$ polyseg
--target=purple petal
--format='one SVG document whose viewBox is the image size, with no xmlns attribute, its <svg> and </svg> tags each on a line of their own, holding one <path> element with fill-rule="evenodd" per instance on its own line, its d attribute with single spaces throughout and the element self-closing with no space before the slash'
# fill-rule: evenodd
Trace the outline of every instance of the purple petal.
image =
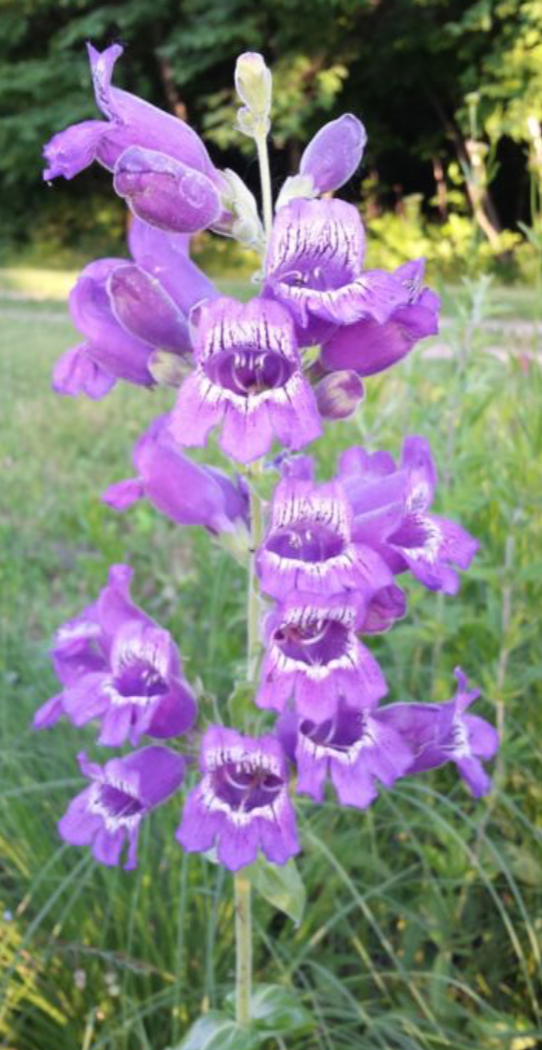
<svg viewBox="0 0 542 1050">
<path fill-rule="evenodd" d="M 282 866 L 292 857 L 299 853 L 301 848 L 298 836 L 294 809 L 289 798 L 285 798 L 275 821 L 260 820 L 260 846 L 267 859 L 272 863 Z"/>
<path fill-rule="evenodd" d="M 361 762 L 351 765 L 332 760 L 330 772 L 332 782 L 342 805 L 351 806 L 362 809 L 369 807 L 378 796 L 378 790 L 373 777 L 367 768 Z"/>
<path fill-rule="evenodd" d="M 120 828 L 111 833 L 103 824 L 98 831 L 93 841 L 92 848 L 92 853 L 96 861 L 101 864 L 112 867 L 118 865 L 124 842 L 126 836 L 126 832 L 124 828 Z"/>
<path fill-rule="evenodd" d="M 101 141 L 109 125 L 104 121 L 90 120 L 72 126 L 54 135 L 44 148 L 44 156 L 48 166 L 43 173 L 43 179 L 48 180 L 61 176 L 69 180 L 87 167 L 96 159 Z"/>
<path fill-rule="evenodd" d="M 212 181 L 201 172 L 166 154 L 132 145 L 120 157 L 115 166 L 114 187 L 117 193 L 124 198 L 135 215 L 154 226 L 172 233 L 189 233 L 208 228 L 220 217 L 222 206 L 218 192 Z"/>
<path fill-rule="evenodd" d="M 218 859 L 227 869 L 233 872 L 255 862 L 257 858 L 259 841 L 258 828 L 259 821 L 255 818 L 242 825 L 238 826 L 226 820 L 222 825 L 218 841 Z"/>
<path fill-rule="evenodd" d="M 128 332 L 147 343 L 175 353 L 189 353 L 191 348 L 187 320 L 164 290 L 158 280 L 148 274 L 137 265 L 125 264 L 114 269 L 108 280 L 108 290 L 114 315 Z"/>
<path fill-rule="evenodd" d="M 38 730 L 51 727 L 57 723 L 64 713 L 63 704 L 63 693 L 53 697 L 39 707 L 34 716 L 33 723 L 33 728 Z"/>
<path fill-rule="evenodd" d="M 102 500 L 119 512 L 126 510 L 136 502 L 144 498 L 145 492 L 142 484 L 138 479 L 134 478 L 124 480 L 109 486 L 102 495 Z"/>
<path fill-rule="evenodd" d="M 159 703 L 146 731 L 147 735 L 161 739 L 165 739 L 180 736 L 189 730 L 194 723 L 197 715 L 197 706 L 193 694 L 185 681 L 181 679 L 172 681 L 170 693 Z"/>
<path fill-rule="evenodd" d="M 152 347 L 126 332 L 114 316 L 107 290 L 107 282 L 112 272 L 120 265 L 124 265 L 124 260 L 104 259 L 95 262 L 86 267 L 70 294 L 70 312 L 75 325 L 87 338 L 87 354 L 96 365 L 115 378 L 123 378 L 140 385 L 150 386 L 154 383 L 147 366 Z"/>
<path fill-rule="evenodd" d="M 108 131 L 99 152 L 99 160 L 107 167 L 113 168 L 118 157 L 129 145 L 138 145 L 167 153 L 188 165 L 213 177 L 217 174 L 201 139 L 187 123 L 157 108 L 136 96 L 111 85 L 113 66 L 124 50 L 118 45 L 113 45 L 100 54 L 91 44 L 87 46 L 93 79 L 97 105 L 111 121 Z"/>
<path fill-rule="evenodd" d="M 67 396 L 75 397 L 83 393 L 92 400 L 100 400 L 115 386 L 116 378 L 105 371 L 92 359 L 90 347 L 86 344 L 81 344 L 68 350 L 59 358 L 54 367 L 52 387 L 55 392 Z"/>
<path fill-rule="evenodd" d="M 346 114 L 341 117 L 324 125 L 307 146 L 302 156 L 300 164 L 300 174 L 311 177 L 315 190 L 320 193 L 336 190 L 349 180 L 359 166 L 367 138 L 364 127 L 358 119 L 351 114 Z"/>
<path fill-rule="evenodd" d="M 404 617 L 406 610 L 406 598 L 404 592 L 393 583 L 377 591 L 370 600 L 368 605 L 358 625 L 360 632 L 368 634 L 381 633 L 387 631 L 399 619 Z"/>
<path fill-rule="evenodd" d="M 129 754 L 121 759 L 113 759 L 104 766 L 106 775 L 116 772 L 122 777 L 135 775 L 138 795 L 148 808 L 157 806 L 173 795 L 182 784 L 185 770 L 185 760 L 181 755 L 168 748 L 159 746 L 149 746 Z"/>
<path fill-rule="evenodd" d="M 188 256 L 189 235 L 166 233 L 134 217 L 129 234 L 130 250 L 136 262 L 146 271 L 156 277 L 183 314 L 188 317 L 192 308 L 201 301 L 217 298 L 219 293 L 216 287 Z"/>
<path fill-rule="evenodd" d="M 492 780 L 485 771 L 480 761 L 475 756 L 466 756 L 456 760 L 456 765 L 462 778 L 467 784 L 475 798 L 481 797 L 488 794 L 491 790 L 492 786 Z"/>
<path fill-rule="evenodd" d="M 103 689 L 105 678 L 103 672 L 92 674 L 86 674 L 81 678 L 66 687 L 63 696 L 63 705 L 65 713 L 75 726 L 81 726 L 94 719 L 102 717 L 108 708 L 108 699 Z"/>
<path fill-rule="evenodd" d="M 202 796 L 200 785 L 190 791 L 184 804 L 181 824 L 177 830 L 176 837 L 186 852 L 207 852 L 213 847 L 216 837 L 224 822 L 224 817 L 221 813 L 212 812 L 208 809 Z"/>
<path fill-rule="evenodd" d="M 147 432 L 138 441 L 134 450 L 134 462 L 140 476 L 139 483 L 143 495 L 150 500 L 157 509 L 179 524 L 199 524 L 216 533 L 232 530 L 235 522 L 247 521 L 248 511 L 246 492 L 218 470 L 194 463 L 184 455 L 168 434 L 169 416 L 156 419 Z"/>
<path fill-rule="evenodd" d="M 66 812 L 58 824 L 58 830 L 62 839 L 72 845 L 89 845 L 102 824 L 100 817 L 88 811 L 92 788 L 87 787 L 71 801 Z"/>
<path fill-rule="evenodd" d="M 486 761 L 490 760 L 494 757 L 500 746 L 500 741 L 499 734 L 494 727 L 479 716 L 469 714 L 465 716 L 464 721 L 467 729 L 469 746 L 474 754 L 478 757 Z"/>
</svg>

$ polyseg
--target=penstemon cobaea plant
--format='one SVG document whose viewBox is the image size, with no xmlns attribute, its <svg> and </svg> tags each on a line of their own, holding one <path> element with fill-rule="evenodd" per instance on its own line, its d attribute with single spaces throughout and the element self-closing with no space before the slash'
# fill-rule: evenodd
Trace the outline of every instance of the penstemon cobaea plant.
<svg viewBox="0 0 542 1050">
<path fill-rule="evenodd" d="M 444 703 L 380 703 L 388 692 L 384 673 L 359 636 L 385 631 L 405 614 L 406 598 L 395 579 L 409 572 L 430 590 L 453 594 L 478 545 L 460 525 L 430 512 L 438 476 L 425 438 L 406 436 L 399 464 L 387 451 L 344 450 L 332 480 L 316 481 L 313 460 L 300 452 L 322 434 L 322 421 L 347 417 L 363 398 L 363 378 L 389 368 L 438 327 L 439 298 L 423 284 L 423 259 L 407 263 L 393 273 L 363 269 L 364 229 L 354 206 L 329 196 L 354 175 L 367 139 L 361 122 L 349 114 L 322 127 L 303 153 L 299 172 L 286 180 L 273 207 L 267 147 L 272 93 L 271 75 L 260 55 L 248 53 L 238 59 L 234 81 L 243 105 L 238 114 L 239 130 L 254 140 L 261 173 L 262 219 L 253 196 L 235 172 L 216 170 L 202 141 L 188 125 L 111 85 L 113 66 L 123 49 L 115 45 L 100 53 L 88 46 L 96 99 L 105 119 L 88 121 L 58 133 L 46 147 L 46 178 L 72 177 L 96 159 L 112 172 L 114 188 L 133 212 L 129 241 L 133 259 L 102 259 L 87 265 L 70 295 L 70 312 L 84 340 L 64 354 L 54 369 L 54 388 L 61 394 L 102 399 L 119 379 L 148 388 L 160 384 L 178 388 L 174 406 L 135 443 L 135 477 L 110 486 L 103 498 L 119 512 L 143 498 L 178 524 L 199 524 L 248 567 L 246 683 L 243 725 L 201 724 L 193 691 L 185 678 L 176 644 L 130 597 L 131 568 L 115 564 L 100 597 L 57 631 L 52 656 L 61 691 L 36 712 L 35 728 L 49 727 L 65 716 L 77 726 L 99 723 L 98 745 L 137 748 L 99 764 L 79 754 L 79 765 L 89 785 L 71 802 L 58 827 L 66 842 L 89 847 L 102 864 L 135 867 L 140 824 L 150 810 L 181 793 L 198 746 L 200 775 L 184 799 L 177 839 L 186 852 L 202 852 L 234 873 L 237 957 L 234 1021 L 221 1012 L 197 1021 L 182 1046 L 199 1047 L 214 1032 L 249 1050 L 285 1024 L 287 1034 L 312 1022 L 300 1010 L 285 1010 L 282 990 L 252 985 L 251 886 L 264 891 L 268 864 L 286 881 L 298 879 L 292 859 L 300 850 L 294 797 L 301 793 L 321 804 L 329 780 L 341 805 L 363 810 L 398 779 L 453 761 L 475 797 L 491 788 L 483 764 L 499 747 L 495 729 L 468 709 L 477 695 L 458 667 L 455 697 Z M 189 236 L 205 228 L 233 238 L 261 254 L 260 293 L 246 304 L 223 296 L 189 258 Z M 184 450 L 204 446 L 216 427 L 221 451 L 239 467 L 233 476 L 189 459 Z M 177 748 L 139 742 L 179 738 Z"/>
</svg>

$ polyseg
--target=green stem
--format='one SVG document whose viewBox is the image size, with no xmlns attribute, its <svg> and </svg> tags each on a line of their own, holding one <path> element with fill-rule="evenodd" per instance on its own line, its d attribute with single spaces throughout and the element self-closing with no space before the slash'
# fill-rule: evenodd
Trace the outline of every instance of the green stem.
<svg viewBox="0 0 542 1050">
<path fill-rule="evenodd" d="M 267 133 L 264 131 L 257 134 L 255 139 L 257 148 L 261 184 L 263 217 L 266 240 L 268 243 L 271 232 L 273 221 L 273 208 L 271 179 L 267 141 Z"/>
<path fill-rule="evenodd" d="M 252 986 L 252 935 L 251 912 L 251 887 L 249 879 L 240 871 L 234 877 L 235 910 L 236 954 L 236 1020 L 239 1025 L 246 1026 L 250 1023 L 250 1005 Z"/>
<path fill-rule="evenodd" d="M 251 884 L 242 871 L 234 875 L 235 924 L 236 946 L 236 1018 L 239 1025 L 247 1026 L 250 1021 L 250 1006 L 252 982 L 252 932 L 251 909 Z M 250 685 L 255 684 L 261 645 L 259 635 L 260 601 L 256 571 L 256 555 L 263 538 L 263 516 L 261 499 L 251 483 L 250 488 L 250 513 L 251 529 L 250 560 L 248 578 L 247 611 L 247 679 Z M 249 482 L 262 471 L 262 461 L 252 465 L 249 471 Z"/>
</svg>

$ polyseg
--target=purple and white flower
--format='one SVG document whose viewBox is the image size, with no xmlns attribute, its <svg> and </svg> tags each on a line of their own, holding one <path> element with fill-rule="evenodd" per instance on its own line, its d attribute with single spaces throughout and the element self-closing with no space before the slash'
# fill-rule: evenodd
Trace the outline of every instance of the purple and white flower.
<svg viewBox="0 0 542 1050">
<path fill-rule="evenodd" d="M 410 775 L 438 767 L 448 762 L 453 762 L 475 797 L 486 795 L 491 790 L 491 781 L 482 764 L 495 756 L 499 746 L 499 734 L 493 726 L 478 716 L 467 713 L 470 706 L 479 695 L 479 689 L 469 690 L 467 679 L 461 668 L 456 668 L 454 673 L 458 684 L 455 696 L 449 701 L 440 704 L 422 703 L 402 703 L 386 706 L 379 712 L 379 716 L 386 725 L 398 732 L 410 748 L 414 756 L 407 771 Z"/>
<path fill-rule="evenodd" d="M 279 211 L 274 223 L 266 260 L 266 292 L 287 306 L 296 321 L 300 346 L 307 346 L 330 337 L 337 326 L 350 325 L 364 318 L 371 318 L 380 323 L 386 322 L 395 309 L 408 301 L 408 291 L 395 276 L 380 270 L 362 271 L 365 246 L 365 235 L 357 209 L 345 201 L 337 200 L 294 200 Z"/>
<path fill-rule="evenodd" d="M 43 150 L 47 164 L 44 179 L 60 177 L 71 179 L 95 160 L 114 173 L 114 185 L 118 194 L 126 199 L 132 211 L 143 220 L 171 232 L 193 232 L 212 226 L 224 214 L 220 194 L 222 183 L 220 174 L 211 161 L 203 142 L 187 123 L 112 85 L 111 81 L 114 65 L 124 50 L 118 45 L 112 45 L 100 54 L 90 43 L 88 51 L 97 105 L 107 119 L 86 121 L 72 126 L 54 136 Z"/>
<path fill-rule="evenodd" d="M 141 822 L 148 812 L 165 801 L 179 789 L 183 779 L 185 763 L 182 756 L 164 747 L 151 746 L 129 754 L 121 758 L 114 758 L 101 766 L 88 760 L 83 752 L 78 757 L 81 771 L 92 783 L 73 799 L 58 825 L 61 838 L 72 845 L 91 846 L 93 856 L 99 863 L 109 866 L 118 866 L 125 845 L 129 846 L 124 870 L 134 869 L 137 864 L 137 845 Z"/>
<path fill-rule="evenodd" d="M 310 795 L 317 802 L 322 802 L 327 779 L 330 778 L 341 804 L 365 809 L 378 797 L 378 782 L 390 787 L 408 770 L 412 760 L 412 752 L 398 731 L 382 722 L 379 711 L 353 708 L 342 702 L 333 717 L 319 723 L 287 712 L 277 723 L 277 732 L 288 754 L 297 764 L 297 793 Z"/>
<path fill-rule="evenodd" d="M 246 463 L 263 456 L 270 448 L 275 438 L 289 449 L 300 449 L 320 435 L 321 425 L 312 389 L 303 376 L 292 320 L 288 312 L 278 303 L 258 298 L 244 305 L 226 297 L 202 306 L 198 312 L 195 345 L 196 370 L 183 382 L 171 418 L 171 432 L 179 444 L 187 446 L 205 446 L 209 430 L 220 425 L 220 448 L 235 460 Z"/>
<path fill-rule="evenodd" d="M 136 745 L 143 734 L 163 738 L 181 735 L 192 726 L 196 715 L 196 704 L 191 690 L 183 677 L 180 656 L 169 632 L 161 628 L 132 602 L 130 595 L 131 569 L 122 564 L 110 568 L 108 586 L 102 591 L 97 601 L 58 630 L 52 654 L 53 665 L 64 690 L 40 708 L 34 717 L 34 728 L 49 728 L 64 714 L 78 727 L 96 719 L 100 721 L 99 743 L 108 746 L 119 746 L 127 740 Z"/>
<path fill-rule="evenodd" d="M 429 288 L 423 286 L 425 260 L 419 259 L 400 266 L 393 275 L 404 287 L 408 296 L 407 301 L 397 306 L 384 322 L 368 316 L 353 324 L 338 328 L 323 346 L 318 364 L 329 372 L 346 370 L 355 372 L 359 376 L 369 376 L 387 369 L 405 357 L 420 340 L 438 332 L 439 297 Z"/>
<path fill-rule="evenodd" d="M 232 872 L 256 861 L 259 848 L 272 863 L 282 865 L 300 850 L 294 811 L 289 795 L 287 761 L 279 741 L 270 734 L 255 738 L 242 735 L 233 729 L 211 726 L 203 738 L 200 761 L 202 780 L 187 796 L 177 837 L 184 849 L 189 852 L 207 852 L 216 846 L 218 860 Z"/>
<path fill-rule="evenodd" d="M 388 452 L 367 453 L 364 449 L 352 448 L 341 455 L 339 475 L 354 511 L 352 534 L 356 541 L 370 546 L 379 553 L 395 574 L 410 570 L 417 579 L 431 590 L 441 590 L 448 594 L 455 594 L 459 586 L 459 578 L 454 566 L 464 570 L 468 568 L 478 547 L 478 542 L 457 523 L 446 518 L 429 513 L 437 483 L 437 475 L 428 442 L 419 436 L 408 436 L 404 442 L 401 463 L 398 468 Z"/>
<path fill-rule="evenodd" d="M 163 514 L 182 525 L 201 525 L 214 535 L 247 527 L 249 514 L 246 486 L 240 477 L 233 481 L 219 469 L 196 463 L 185 456 L 168 432 L 169 416 L 163 416 L 156 419 L 135 444 L 133 455 L 137 476 L 111 485 L 102 496 L 105 502 L 122 512 L 138 500 L 147 499 Z"/>
<path fill-rule="evenodd" d="M 157 355 L 165 352 L 177 360 L 188 358 L 192 353 L 187 317 L 194 304 L 218 296 L 216 288 L 188 257 L 189 238 L 183 235 L 166 234 L 134 219 L 129 239 L 134 262 L 118 258 L 96 260 L 84 268 L 70 295 L 69 306 L 72 322 L 85 338 L 84 342 L 66 351 L 55 365 L 52 387 L 59 393 L 72 396 L 83 393 L 95 400 L 104 397 L 119 378 L 141 386 L 154 386 L 156 381 L 152 371 Z"/>
<path fill-rule="evenodd" d="M 329 597 L 295 590 L 268 616 L 265 626 L 266 653 L 263 661 L 260 686 L 255 699 L 259 707 L 283 711 L 290 700 L 294 702 L 298 716 L 316 723 L 335 718 L 341 702 L 346 701 L 352 709 L 371 708 L 386 694 L 387 686 L 379 665 L 368 649 L 361 644 L 356 636 L 356 623 L 365 617 L 365 608 L 353 591 Z"/>
<path fill-rule="evenodd" d="M 286 477 L 278 484 L 273 497 L 266 536 L 257 556 L 257 568 L 263 591 L 273 597 L 280 598 L 289 592 L 299 590 L 331 595 L 346 590 L 358 590 L 368 602 L 380 589 L 393 584 L 393 576 L 385 561 L 371 547 L 352 542 L 352 509 L 340 481 L 333 481 L 318 485 L 304 478 Z"/>
</svg>

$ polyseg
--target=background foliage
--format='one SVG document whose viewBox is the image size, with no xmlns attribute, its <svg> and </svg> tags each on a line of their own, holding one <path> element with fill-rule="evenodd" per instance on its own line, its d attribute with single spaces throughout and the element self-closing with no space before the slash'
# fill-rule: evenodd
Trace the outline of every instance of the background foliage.
<svg viewBox="0 0 542 1050">
<path fill-rule="evenodd" d="M 87 39 L 102 47 L 119 39 L 128 51 L 116 74 L 119 84 L 186 118 L 210 137 L 218 165 L 238 163 L 249 183 L 257 183 L 254 162 L 238 156 L 239 142 L 232 129 L 231 84 L 235 56 L 244 49 L 262 50 L 273 67 L 277 86 L 273 136 L 275 173 L 278 181 L 297 164 L 302 146 L 323 120 L 348 109 L 361 115 L 368 126 L 369 144 L 364 167 L 364 205 L 371 217 L 391 208 L 392 214 L 375 241 L 386 252 L 401 240 L 402 258 L 410 251 L 409 230 L 404 229 L 405 204 L 416 193 L 421 220 L 416 227 L 436 265 L 451 270 L 461 261 L 484 268 L 491 257 L 508 277 L 521 272 L 522 256 L 510 254 L 519 243 L 518 222 L 532 222 L 528 162 L 533 143 L 526 120 L 542 113 L 542 0 L 266 0 L 219 0 L 120 0 L 101 4 L 91 0 L 4 0 L 0 8 L 0 220 L 5 254 L 32 243 L 34 257 L 61 257 L 66 247 L 106 251 L 122 242 L 123 222 L 120 206 L 112 204 L 106 175 L 94 171 L 78 178 L 72 187 L 57 183 L 52 191 L 40 184 L 41 145 L 59 128 L 94 115 L 84 44 Z M 479 142 L 483 157 L 482 224 L 472 223 L 473 199 L 472 141 Z M 442 259 L 434 246 L 443 236 L 423 230 L 428 221 L 443 225 L 449 257 Z M 359 199 L 360 183 L 357 177 L 349 188 L 353 200 Z M 477 92 L 475 128 L 472 119 L 472 93 Z"/>
</svg>

